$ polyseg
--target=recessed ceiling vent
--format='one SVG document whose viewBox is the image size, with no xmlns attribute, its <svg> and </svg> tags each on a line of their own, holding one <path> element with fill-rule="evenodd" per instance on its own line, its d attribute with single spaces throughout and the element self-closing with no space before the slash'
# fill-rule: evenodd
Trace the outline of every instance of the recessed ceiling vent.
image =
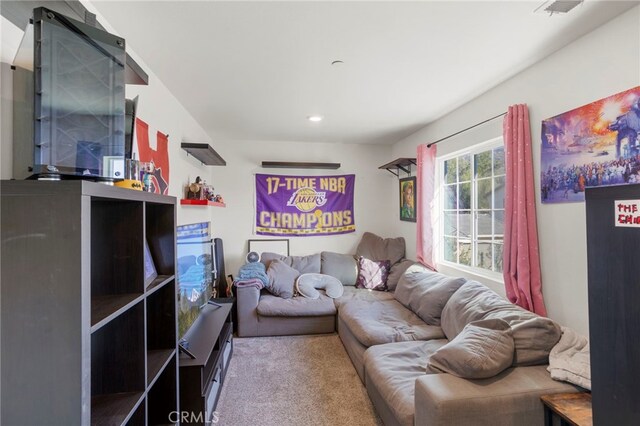
<svg viewBox="0 0 640 426">
<path fill-rule="evenodd" d="M 536 13 L 548 13 L 550 16 L 556 14 L 563 14 L 569 12 L 583 2 L 585 0 L 550 0 L 543 3 L 533 11 Z"/>
</svg>

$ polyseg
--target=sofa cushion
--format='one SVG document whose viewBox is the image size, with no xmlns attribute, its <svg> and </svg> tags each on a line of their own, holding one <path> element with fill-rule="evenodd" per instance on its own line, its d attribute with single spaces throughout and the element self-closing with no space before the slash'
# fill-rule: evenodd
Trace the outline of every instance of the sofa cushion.
<svg viewBox="0 0 640 426">
<path fill-rule="evenodd" d="M 269 279 L 269 284 L 266 288 L 274 295 L 287 299 L 293 297 L 295 280 L 300 275 L 298 271 L 292 268 L 280 260 L 276 260 L 271 262 L 266 273 Z"/>
<path fill-rule="evenodd" d="M 318 299 L 311 299 L 303 297 L 295 297 L 288 299 L 283 299 L 267 293 L 262 294 L 258 303 L 257 310 L 258 314 L 262 316 L 279 317 L 305 317 L 316 316 L 335 315 L 337 311 L 332 299 L 328 297 L 321 291 Z"/>
<path fill-rule="evenodd" d="M 270 263 L 274 260 L 280 260 L 289 266 L 297 270 L 300 274 L 309 273 L 321 273 L 321 259 L 319 253 L 307 256 L 284 256 L 276 253 L 264 252 L 261 255 L 260 261 L 268 268 Z"/>
<path fill-rule="evenodd" d="M 379 261 L 382 260 L 389 260 L 392 266 L 405 257 L 405 241 L 403 237 L 384 239 L 370 232 L 365 232 L 356 250 L 356 257 L 362 256 L 368 259 Z"/>
<path fill-rule="evenodd" d="M 342 305 L 339 311 L 340 320 L 344 322 L 358 341 L 366 347 L 387 343 L 406 341 L 418 341 L 444 338 L 444 334 L 440 327 L 427 325 L 417 316 L 394 299 L 373 301 L 353 300 Z"/>
<path fill-rule="evenodd" d="M 374 386 L 400 424 L 404 426 L 414 426 L 415 403 L 414 399 L 416 379 L 425 375 L 424 366 L 424 361 L 428 358 L 437 350 L 446 344 L 447 340 L 432 340 L 425 342 L 405 342 L 373 346 L 365 351 L 364 360 L 367 387 Z"/>
<path fill-rule="evenodd" d="M 561 330 L 558 324 L 551 320 L 537 315 L 513 304 L 478 282 L 468 281 L 450 297 L 442 313 L 441 325 L 446 336 L 452 341 L 463 329 L 469 323 L 484 319 L 502 319 L 509 323 L 512 330 L 515 345 L 514 366 L 547 364 L 549 352 L 561 337 Z"/>
<path fill-rule="evenodd" d="M 364 288 L 372 290 L 385 291 L 387 290 L 387 280 L 390 270 L 390 260 L 375 261 L 361 257 L 358 260 L 358 276 L 356 282 L 356 287 L 360 288 Z"/>
<path fill-rule="evenodd" d="M 408 268 L 417 262 L 408 259 L 404 259 L 392 266 L 387 280 L 388 291 L 394 292 L 396 288 L 399 281 L 402 276 Z"/>
<path fill-rule="evenodd" d="M 317 289 L 325 290 L 325 294 L 329 297 L 334 299 L 342 296 L 344 290 L 341 282 L 336 278 L 332 276 L 323 274 L 301 274 L 296 281 L 295 288 L 301 296 L 313 299 L 317 299 L 320 294 Z"/>
<path fill-rule="evenodd" d="M 462 378 L 473 379 L 492 378 L 512 365 L 514 350 L 514 343 L 511 329 L 506 321 L 499 319 L 491 319 L 473 322 L 467 325 L 457 337 L 439 349 L 428 359 L 426 373 L 448 373 Z"/>
<path fill-rule="evenodd" d="M 356 259 L 351 255 L 337 253 L 324 251 L 325 252 L 321 252 L 321 273 L 335 277 L 345 286 L 354 286 L 356 282 L 358 271 L 358 267 Z"/>
<path fill-rule="evenodd" d="M 440 318 L 443 310 L 449 299 L 466 281 L 464 278 L 454 278 L 435 272 L 420 264 L 414 264 L 406 270 L 400 279 L 395 291 L 394 296 L 398 301 L 418 315 L 422 320 L 431 325 L 440 325 Z"/>
<path fill-rule="evenodd" d="M 366 289 L 360 289 L 353 286 L 346 286 L 342 296 L 334 300 L 336 307 L 339 309 L 345 304 L 351 301 L 370 301 L 393 300 L 394 297 L 392 293 L 387 292 L 373 291 Z"/>
</svg>

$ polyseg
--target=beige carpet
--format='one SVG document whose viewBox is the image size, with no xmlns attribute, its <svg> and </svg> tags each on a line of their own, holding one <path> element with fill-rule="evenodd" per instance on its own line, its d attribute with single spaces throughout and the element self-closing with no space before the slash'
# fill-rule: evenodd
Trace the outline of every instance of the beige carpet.
<svg viewBox="0 0 640 426">
<path fill-rule="evenodd" d="M 219 416 L 218 425 L 231 426 L 252 426 L 257 425 L 272 426 L 341 425 L 358 426 L 383 425 L 375 412 L 364 388 L 338 336 L 332 335 L 243 338 L 234 338 L 234 352 L 217 409 Z"/>
</svg>

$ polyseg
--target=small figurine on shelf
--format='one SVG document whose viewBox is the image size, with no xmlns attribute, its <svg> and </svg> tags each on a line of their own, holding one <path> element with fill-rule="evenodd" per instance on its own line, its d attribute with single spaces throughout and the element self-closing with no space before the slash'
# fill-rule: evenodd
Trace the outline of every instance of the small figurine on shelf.
<svg viewBox="0 0 640 426">
<path fill-rule="evenodd" d="M 199 200 L 203 199 L 203 194 L 201 182 L 199 175 L 194 182 L 187 185 L 186 192 L 186 199 Z"/>
<path fill-rule="evenodd" d="M 223 197 L 219 194 L 216 194 L 213 200 L 212 201 L 220 203 L 224 203 Z"/>
</svg>

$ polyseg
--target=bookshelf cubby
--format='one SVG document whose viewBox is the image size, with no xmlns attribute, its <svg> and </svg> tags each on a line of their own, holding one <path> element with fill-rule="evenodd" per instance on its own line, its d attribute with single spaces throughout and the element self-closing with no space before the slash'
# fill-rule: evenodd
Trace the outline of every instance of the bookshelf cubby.
<svg viewBox="0 0 640 426">
<path fill-rule="evenodd" d="M 3 371 L 3 383 L 13 383 L 10 387 L 3 387 L 0 404 L 12 410 L 2 410 L 0 424 L 60 424 L 127 425 L 169 424 L 169 413 L 178 410 L 178 369 L 175 264 L 175 198 L 124 189 L 87 181 L 69 180 L 60 182 L 28 181 L 0 181 L 3 251 L 1 269 L 2 289 L 0 310 L 3 341 L 0 354 L 4 363 L 13 367 Z M 146 240 L 158 275 L 145 283 L 144 258 Z"/>
</svg>

